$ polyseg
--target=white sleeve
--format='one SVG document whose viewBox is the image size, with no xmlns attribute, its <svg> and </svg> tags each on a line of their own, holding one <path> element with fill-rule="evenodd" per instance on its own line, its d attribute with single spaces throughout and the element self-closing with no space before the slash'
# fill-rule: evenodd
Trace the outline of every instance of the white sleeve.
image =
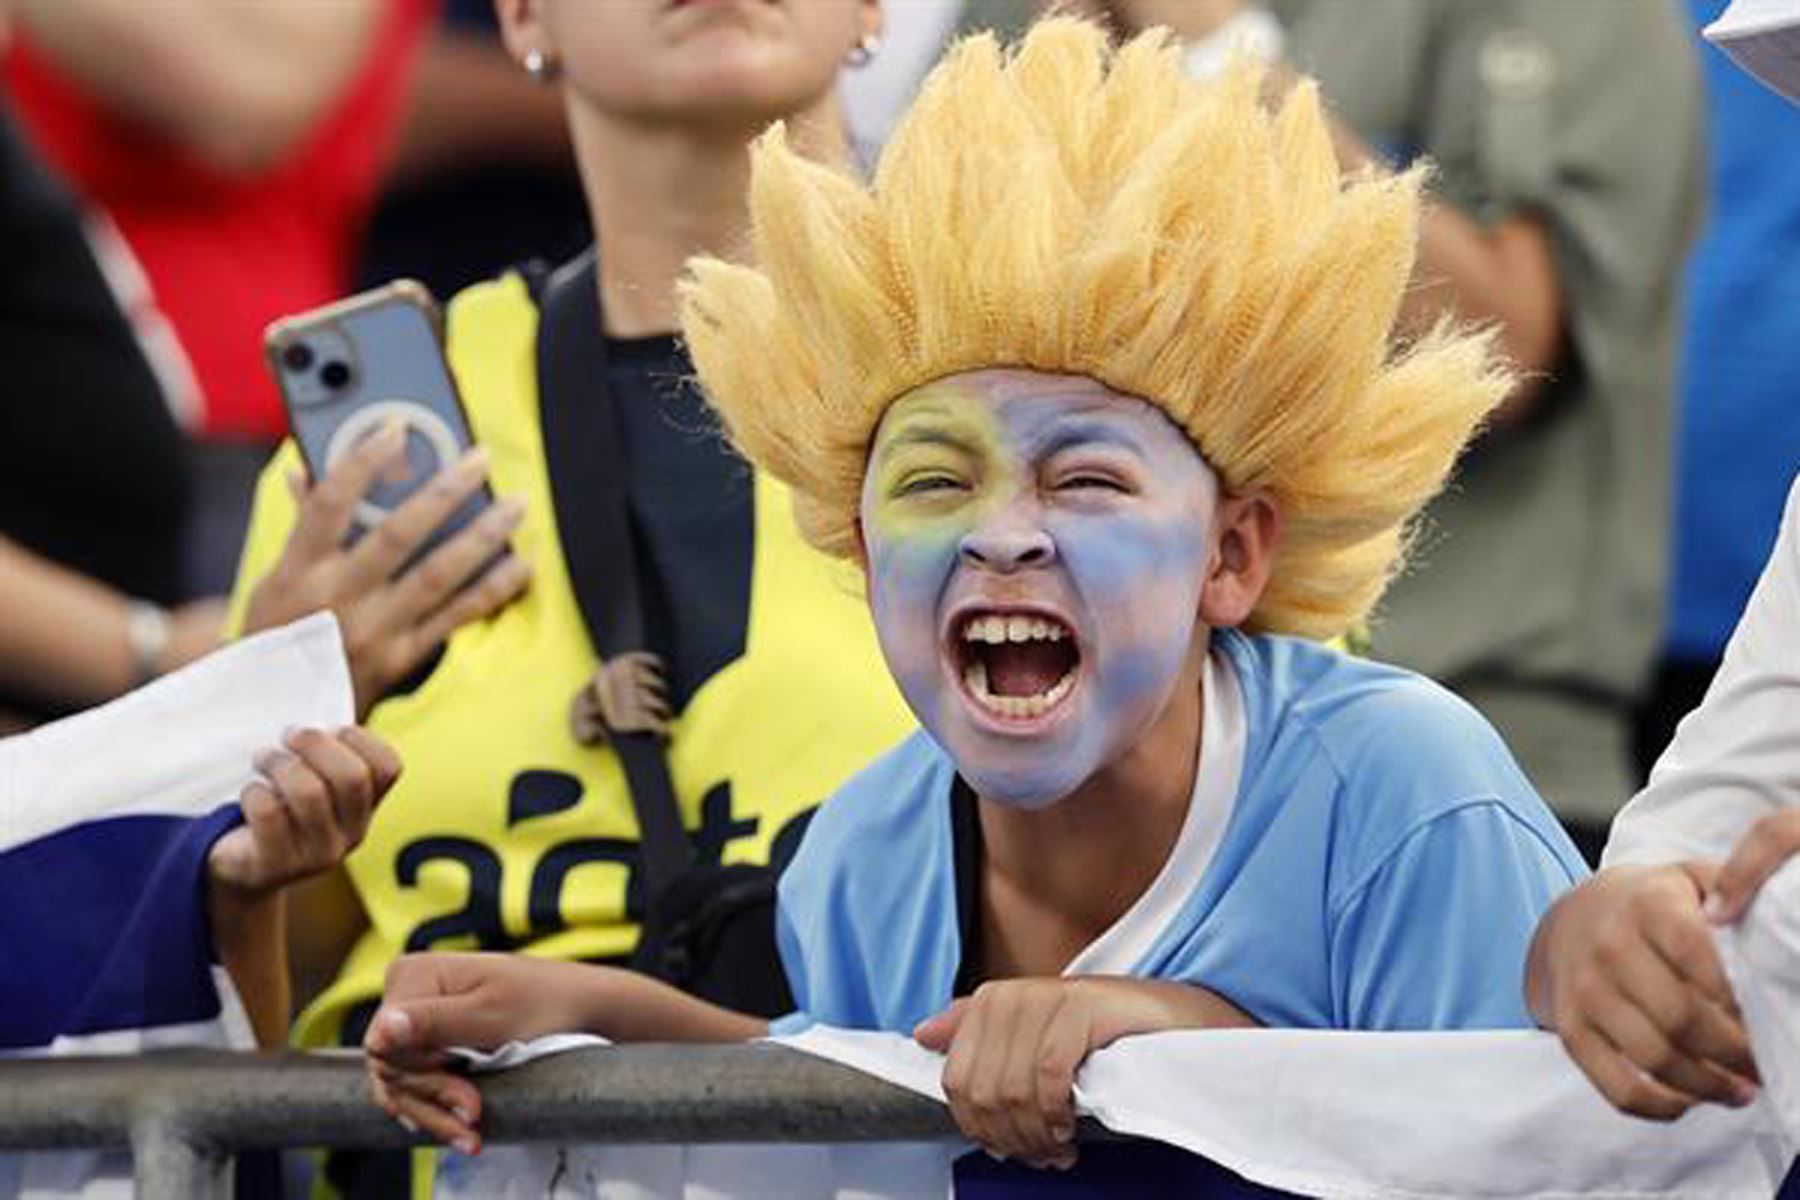
<svg viewBox="0 0 1800 1200">
<path fill-rule="evenodd" d="M 1756 820 L 1779 807 L 1800 804 L 1800 481 L 1795 480 L 1773 552 L 1726 649 L 1719 671 L 1700 706 L 1682 721 L 1671 744 L 1654 767 L 1648 785 L 1617 815 L 1604 856 L 1604 865 L 1665 862 L 1689 858 L 1722 859 Z"/>
</svg>

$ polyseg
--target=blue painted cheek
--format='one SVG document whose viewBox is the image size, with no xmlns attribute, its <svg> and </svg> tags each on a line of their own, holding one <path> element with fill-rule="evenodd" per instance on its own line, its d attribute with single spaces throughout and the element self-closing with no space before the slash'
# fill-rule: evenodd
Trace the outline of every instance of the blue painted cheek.
<svg viewBox="0 0 1800 1200">
<path fill-rule="evenodd" d="M 1051 532 L 1070 580 L 1089 611 L 1099 620 L 1145 614 L 1170 603 L 1169 588 L 1197 591 L 1204 561 L 1205 529 L 1183 519 L 1125 519 L 1073 516 L 1052 523 Z"/>
<path fill-rule="evenodd" d="M 958 556 L 961 528 L 920 530 L 904 537 L 883 537 L 871 545 L 871 601 L 878 619 L 932 622 L 939 597 L 947 586 Z"/>
<path fill-rule="evenodd" d="M 1159 519 L 1129 520 L 1073 517 L 1056 533 L 1059 551 L 1098 640 L 1094 699 L 1099 711 L 1113 718 L 1160 696 L 1183 665 L 1191 643 L 1204 564 L 1204 532 L 1187 520 Z"/>
<path fill-rule="evenodd" d="M 939 602 L 954 570 L 961 531 L 954 527 L 915 528 L 902 537 L 876 536 L 870 542 L 870 604 L 883 654 L 890 672 L 918 719 L 929 726 L 938 718 L 945 702 L 938 663 L 937 624 Z"/>
</svg>

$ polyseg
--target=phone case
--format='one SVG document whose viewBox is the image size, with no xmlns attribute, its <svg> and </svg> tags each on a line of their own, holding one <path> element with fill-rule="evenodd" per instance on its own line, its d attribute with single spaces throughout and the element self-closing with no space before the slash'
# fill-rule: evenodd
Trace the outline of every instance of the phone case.
<svg viewBox="0 0 1800 1200">
<path fill-rule="evenodd" d="M 265 352 L 288 409 L 290 425 L 311 475 L 316 481 L 361 441 L 397 418 L 407 429 L 405 468 L 378 479 L 359 504 L 349 540 L 362 536 L 473 445 L 467 417 L 443 352 L 441 311 L 423 284 L 401 280 L 271 324 L 265 335 Z M 477 517 L 493 499 L 485 486 L 452 513 L 412 557 L 414 562 Z"/>
</svg>

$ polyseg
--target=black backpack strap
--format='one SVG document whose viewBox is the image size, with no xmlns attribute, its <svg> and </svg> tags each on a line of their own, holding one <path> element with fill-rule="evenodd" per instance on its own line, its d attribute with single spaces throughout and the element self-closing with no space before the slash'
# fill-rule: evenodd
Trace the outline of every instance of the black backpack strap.
<svg viewBox="0 0 1800 1200">
<path fill-rule="evenodd" d="M 593 251 L 554 272 L 537 292 L 540 313 L 536 355 L 542 434 L 559 539 L 576 599 L 600 665 L 572 707 L 571 719 L 582 741 L 608 741 L 619 755 L 640 829 L 646 896 L 653 897 L 691 865 L 694 850 L 683 825 L 663 750 L 668 714 L 663 665 L 647 645 L 615 403 L 596 367 L 601 363 L 601 319 Z"/>
</svg>

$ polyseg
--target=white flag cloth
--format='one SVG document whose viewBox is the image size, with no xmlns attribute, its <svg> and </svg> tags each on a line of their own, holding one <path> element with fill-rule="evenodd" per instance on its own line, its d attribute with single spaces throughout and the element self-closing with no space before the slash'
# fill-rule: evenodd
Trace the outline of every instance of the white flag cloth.
<svg viewBox="0 0 1800 1200">
<path fill-rule="evenodd" d="M 1800 1154 L 1800 862 L 1792 862 L 1767 880 L 1742 922 L 1720 934 L 1719 943 L 1734 992 L 1751 1033 L 1753 1048 L 1764 1085 L 1759 1107 L 1767 1105 L 1784 1139 L 1783 1152 L 1790 1159 Z"/>
<path fill-rule="evenodd" d="M 1766 1200 L 1775 1193 L 1800 1144 L 1800 863 L 1775 876 L 1741 924 L 1717 936 L 1766 1081 L 1762 1097 L 1747 1110 L 1701 1106 L 1671 1125 L 1644 1121 L 1615 1112 L 1578 1071 L 1553 1035 L 1536 1031 L 1379 1033 L 1284 1030 L 1197 1031 L 1132 1037 L 1092 1055 L 1077 1077 L 1077 1107 L 1115 1132 L 1166 1142 L 1205 1157 L 1267 1188 L 1344 1200 L 1398 1200 L 1547 1197 Z M 950 1189 L 950 1164 L 966 1145 L 906 1144 L 889 1146 L 499 1147 L 472 1161 L 448 1155 L 439 1196 L 552 1196 L 560 1200 L 812 1198 L 816 1200 L 941 1197 Z M 901 1035 L 815 1027 L 776 1042 L 832 1060 L 940 1100 L 942 1059 Z M 576 1038 L 508 1047 L 503 1065 L 598 1040 Z"/>
<path fill-rule="evenodd" d="M 288 727 L 339 727 L 354 719 L 351 685 L 335 619 L 323 614 L 234 644 L 115 702 L 0 742 L 0 1056 L 123 1054 L 170 1047 L 248 1047 L 249 1028 L 223 973 L 212 966 L 202 872 L 210 842 L 238 820 L 234 805 L 260 753 L 278 747 Z M 127 1155 L 0 1154 L 0 1199 L 129 1196 L 131 1168 Z"/>
<path fill-rule="evenodd" d="M 87 822 L 139 815 L 197 817 L 235 800 L 240 789 L 257 776 L 252 762 L 258 753 L 279 747 L 283 732 L 292 727 L 338 728 L 354 720 L 353 694 L 336 619 L 327 612 L 245 639 L 103 706 L 0 741 L 0 853 Z"/>
</svg>

